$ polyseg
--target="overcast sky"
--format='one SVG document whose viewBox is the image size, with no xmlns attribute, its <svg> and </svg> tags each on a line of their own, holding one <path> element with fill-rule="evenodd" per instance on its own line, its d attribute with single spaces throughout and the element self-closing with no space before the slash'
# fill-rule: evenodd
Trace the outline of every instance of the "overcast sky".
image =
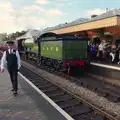
<svg viewBox="0 0 120 120">
<path fill-rule="evenodd" d="M 94 0 L 0 0 L 0 32 L 5 32 L 9 33 L 23 30 L 32 29 L 40 29 L 51 26 L 54 26 L 61 23 L 69 22 L 81 17 L 86 18 L 86 17 L 90 17 L 91 14 L 100 14 L 104 12 L 106 8 L 114 9 L 115 8 L 119 8 L 120 2 L 120 0 L 98 0 L 100 1 Z"/>
</svg>

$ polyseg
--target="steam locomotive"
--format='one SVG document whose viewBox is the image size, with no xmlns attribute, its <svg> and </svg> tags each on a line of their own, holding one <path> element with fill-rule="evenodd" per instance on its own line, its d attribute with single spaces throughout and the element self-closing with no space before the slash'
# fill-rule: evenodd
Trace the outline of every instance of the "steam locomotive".
<svg viewBox="0 0 120 120">
<path fill-rule="evenodd" d="M 82 37 L 77 37 L 73 35 L 63 34 L 56 34 L 51 32 L 47 32 L 40 35 L 39 38 L 35 39 L 31 39 L 21 40 L 16 41 L 16 45 L 19 51 L 23 54 L 29 58 L 36 59 L 37 62 L 38 60 L 40 64 L 48 66 L 60 71 L 67 71 L 69 75 L 71 71 L 74 68 L 80 68 L 84 69 L 87 64 L 89 64 L 89 62 L 87 52 L 88 42 L 89 38 L 88 37 L 80 36 Z"/>
</svg>

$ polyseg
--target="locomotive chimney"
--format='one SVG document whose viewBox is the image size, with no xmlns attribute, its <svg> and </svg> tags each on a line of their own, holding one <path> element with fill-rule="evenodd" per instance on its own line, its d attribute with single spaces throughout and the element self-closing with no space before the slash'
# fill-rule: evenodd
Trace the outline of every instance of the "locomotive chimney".
<svg viewBox="0 0 120 120">
<path fill-rule="evenodd" d="M 91 18 L 94 18 L 98 16 L 98 15 L 93 14 L 92 16 L 91 14 Z"/>
</svg>

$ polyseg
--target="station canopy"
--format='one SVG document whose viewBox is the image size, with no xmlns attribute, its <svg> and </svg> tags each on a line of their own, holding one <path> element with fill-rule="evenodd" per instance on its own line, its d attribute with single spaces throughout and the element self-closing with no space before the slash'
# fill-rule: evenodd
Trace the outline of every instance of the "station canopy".
<svg viewBox="0 0 120 120">
<path fill-rule="evenodd" d="M 38 38 L 40 36 L 41 32 L 42 31 L 38 30 L 37 30 L 32 29 L 28 30 L 28 32 L 22 36 L 21 36 L 17 38 L 16 39 L 16 40 L 25 39 Z"/>
<path fill-rule="evenodd" d="M 96 15 L 96 16 L 89 19 L 87 18 L 79 18 L 71 22 L 67 23 L 68 22 L 62 23 L 53 27 L 48 27 L 42 30 L 43 31 L 35 30 L 30 30 L 24 35 L 16 39 L 25 39 L 33 37 L 31 38 L 37 38 L 42 34 L 48 32 L 53 32 L 58 34 L 71 33 L 81 31 L 91 30 L 98 29 L 106 27 L 120 26 L 120 9 L 113 9 L 115 10 L 111 10 L 107 11 L 104 13 L 100 15 Z"/>
<path fill-rule="evenodd" d="M 45 32 L 47 32 L 51 30 L 59 29 L 72 26 L 79 24 L 81 24 L 88 21 L 90 19 L 86 18 L 79 18 L 73 21 L 68 23 L 66 22 L 67 23 L 62 23 L 53 27 L 48 27 L 43 30 Z"/>
<path fill-rule="evenodd" d="M 91 17 L 90 19 L 86 18 L 79 18 L 73 21 L 68 23 L 63 23 L 62 25 L 62 23 L 58 25 L 53 27 L 49 27 L 43 30 L 51 31 L 51 32 L 64 33 L 63 30 L 66 29 L 66 33 L 69 32 L 85 31 L 86 30 L 97 29 L 107 27 L 118 26 L 118 23 L 120 26 L 120 9 L 112 9 L 114 10 L 110 10 L 103 13 L 99 15 L 94 16 L 96 17 Z M 60 32 L 59 31 L 60 29 Z"/>
</svg>

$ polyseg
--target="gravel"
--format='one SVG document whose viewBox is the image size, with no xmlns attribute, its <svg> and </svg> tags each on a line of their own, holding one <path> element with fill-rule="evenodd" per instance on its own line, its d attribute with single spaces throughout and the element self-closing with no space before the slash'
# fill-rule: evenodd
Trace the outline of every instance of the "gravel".
<svg viewBox="0 0 120 120">
<path fill-rule="evenodd" d="M 91 91 L 87 89 L 74 84 L 74 85 L 76 88 L 74 92 L 76 94 L 83 97 L 84 98 L 90 101 L 94 104 L 98 106 L 98 104 L 100 108 L 101 107 L 108 111 L 113 113 L 117 115 L 118 117 L 120 114 L 120 104 L 111 102 L 106 99 L 106 98 L 99 96 L 94 92 Z"/>
</svg>

